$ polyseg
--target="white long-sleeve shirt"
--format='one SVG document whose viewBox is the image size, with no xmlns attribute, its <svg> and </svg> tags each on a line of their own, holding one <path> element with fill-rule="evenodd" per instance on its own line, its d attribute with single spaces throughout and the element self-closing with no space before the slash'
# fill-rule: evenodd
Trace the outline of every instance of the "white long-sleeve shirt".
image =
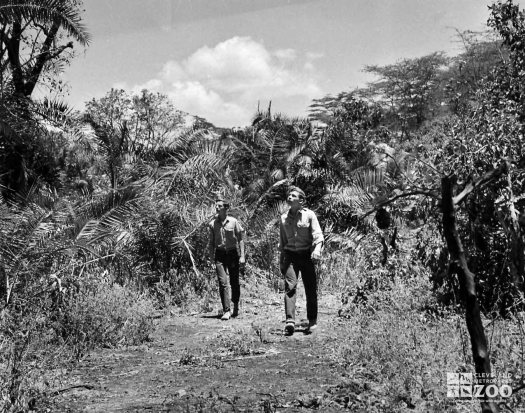
<svg viewBox="0 0 525 413">
<path fill-rule="evenodd" d="M 303 207 L 294 215 L 289 211 L 281 216 L 280 225 L 280 241 L 279 246 L 281 253 L 283 250 L 292 251 L 303 251 L 310 250 L 317 244 L 324 242 L 324 237 L 317 218 L 314 212 L 308 209 Z"/>
</svg>

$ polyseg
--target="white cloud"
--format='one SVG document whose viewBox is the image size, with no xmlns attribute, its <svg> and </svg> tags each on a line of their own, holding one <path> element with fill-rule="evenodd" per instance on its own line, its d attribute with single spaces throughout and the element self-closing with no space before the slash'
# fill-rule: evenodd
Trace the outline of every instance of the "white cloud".
<svg viewBox="0 0 525 413">
<path fill-rule="evenodd" d="M 307 52 L 306 54 L 306 58 L 309 60 L 315 60 L 320 59 L 325 56 L 324 55 L 324 54 L 316 52 Z"/>
<path fill-rule="evenodd" d="M 315 69 L 315 67 L 313 63 L 308 61 L 309 62 L 305 62 L 303 67 L 305 71 L 314 71 Z"/>
<path fill-rule="evenodd" d="M 246 125 L 254 113 L 258 101 L 272 100 L 277 101 L 281 98 L 291 98 L 296 97 L 312 99 L 322 93 L 315 78 L 316 70 L 312 61 L 320 57 L 318 54 L 308 53 L 302 56 L 295 49 L 268 50 L 263 44 L 248 37 L 233 37 L 212 47 L 204 46 L 199 49 L 182 61 L 169 61 L 165 63 L 159 75 L 159 79 L 153 79 L 132 89 L 152 88 L 167 94 L 172 98 L 177 108 L 205 118 L 218 126 L 239 126 Z"/>
<path fill-rule="evenodd" d="M 196 81 L 188 81 L 186 82 L 178 82 L 172 83 L 168 95 L 176 107 L 181 109 L 191 114 L 200 116 L 205 118 L 218 126 L 242 126 L 248 122 L 252 114 L 250 110 L 246 107 L 233 102 L 226 101 L 216 92 L 208 89 L 200 83 Z"/>
<path fill-rule="evenodd" d="M 172 79 L 176 81 L 186 80 L 186 74 L 184 70 L 178 62 L 174 61 L 169 61 L 165 63 L 160 74 L 162 78 L 167 79 Z"/>
<path fill-rule="evenodd" d="M 292 49 L 278 49 L 280 50 L 276 50 L 273 54 L 279 59 L 283 61 L 291 61 L 295 60 L 298 56 L 298 54 L 296 50 Z"/>
</svg>

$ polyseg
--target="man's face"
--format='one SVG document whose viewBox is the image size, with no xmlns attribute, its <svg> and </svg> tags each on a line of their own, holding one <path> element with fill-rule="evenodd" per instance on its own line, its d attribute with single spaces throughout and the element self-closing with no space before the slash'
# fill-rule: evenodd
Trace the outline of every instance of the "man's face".
<svg viewBox="0 0 525 413">
<path fill-rule="evenodd" d="M 224 212 L 228 209 L 228 204 L 222 201 L 217 201 L 215 204 L 216 211 L 219 213 Z"/>
<path fill-rule="evenodd" d="M 287 199 L 287 203 L 290 207 L 294 207 L 301 206 L 302 204 L 302 200 L 300 197 L 299 193 L 296 191 L 291 191 L 288 195 Z"/>
</svg>

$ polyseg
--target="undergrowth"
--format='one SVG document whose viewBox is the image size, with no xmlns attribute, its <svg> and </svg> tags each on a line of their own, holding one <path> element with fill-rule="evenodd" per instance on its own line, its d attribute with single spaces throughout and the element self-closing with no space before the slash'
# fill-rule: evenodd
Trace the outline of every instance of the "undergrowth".
<svg viewBox="0 0 525 413">
<path fill-rule="evenodd" d="M 82 357 L 90 350 L 96 347 L 112 347 L 137 344 L 147 340 L 154 327 L 152 316 L 154 309 L 154 302 L 145 294 L 139 292 L 130 286 L 99 282 L 91 284 L 87 283 L 79 291 L 64 291 L 59 300 L 49 301 L 44 300 L 27 305 L 23 302 L 9 311 L 3 310 L 0 322 L 0 411 L 7 412 L 26 411 L 31 409 L 37 398 L 42 397 L 58 384 L 53 379 L 53 370 L 57 376 L 59 371 Z"/>
<path fill-rule="evenodd" d="M 400 412 L 410 411 L 425 412 L 474 412 L 480 409 L 479 400 L 447 398 L 447 373 L 475 372 L 472 356 L 470 340 L 466 327 L 463 307 L 460 303 L 453 305 L 443 305 L 433 291 L 431 277 L 427 269 L 407 250 L 393 253 L 385 266 L 379 265 L 373 256 L 358 254 L 353 258 L 354 267 L 340 268 L 338 272 L 346 274 L 345 282 L 338 284 L 343 288 L 341 308 L 339 314 L 345 321 L 345 327 L 350 333 L 339 345 L 334 358 L 342 365 L 349 382 L 341 384 L 343 388 L 354 383 L 366 383 L 363 397 L 366 401 L 352 407 L 369 411 Z M 511 388 L 520 388 L 523 382 L 524 348 L 523 320 L 518 316 L 507 319 L 483 317 L 492 360 L 493 373 L 498 374 L 504 373 L 511 377 Z M 523 395 L 518 391 L 508 400 L 502 409 L 524 407 Z"/>
</svg>

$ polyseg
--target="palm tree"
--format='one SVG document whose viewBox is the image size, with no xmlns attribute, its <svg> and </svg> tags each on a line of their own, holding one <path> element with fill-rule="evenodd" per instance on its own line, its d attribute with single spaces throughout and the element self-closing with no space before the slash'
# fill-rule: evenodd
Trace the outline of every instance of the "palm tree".
<svg viewBox="0 0 525 413">
<path fill-rule="evenodd" d="M 78 266 L 83 267 L 88 262 L 98 262 L 102 257 L 113 258 L 119 254 L 123 246 L 133 242 L 132 227 L 130 223 L 139 215 L 144 201 L 142 193 L 143 189 L 140 185 L 132 185 L 115 191 L 111 190 L 88 197 L 83 197 L 75 201 L 68 200 L 60 196 L 50 188 L 34 186 L 24 194 L 17 194 L 17 202 L 0 201 L 0 300 L 0 309 L 9 305 L 14 295 L 22 296 L 30 290 L 42 289 L 42 283 L 48 282 L 40 278 L 48 276 L 59 280 L 73 276 Z M 55 263 L 58 270 L 52 273 Z"/>
<path fill-rule="evenodd" d="M 232 131 L 228 136 L 235 148 L 232 172 L 236 180 L 244 188 L 247 199 L 252 202 L 261 201 L 265 198 L 272 197 L 283 183 L 291 183 L 294 165 L 301 159 L 310 142 L 312 135 L 312 129 L 309 121 L 301 118 L 290 118 L 280 114 L 272 115 L 269 110 L 265 112 L 257 112 L 251 127 L 238 131 Z"/>
</svg>

